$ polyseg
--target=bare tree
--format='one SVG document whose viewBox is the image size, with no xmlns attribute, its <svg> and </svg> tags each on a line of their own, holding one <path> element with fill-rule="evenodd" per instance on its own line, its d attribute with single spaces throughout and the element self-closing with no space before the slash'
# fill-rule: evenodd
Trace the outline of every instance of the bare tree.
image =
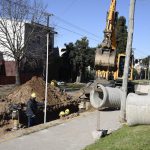
<svg viewBox="0 0 150 150">
<path fill-rule="evenodd" d="M 10 58 L 14 59 L 16 63 L 16 84 L 19 85 L 20 83 L 20 64 L 23 59 L 27 56 L 27 51 L 29 48 L 29 44 L 34 37 L 38 35 L 40 35 L 40 30 L 36 31 L 37 26 L 35 22 L 39 23 L 43 18 L 44 13 L 42 13 L 44 8 L 40 5 L 36 3 L 31 3 L 31 0 L 1 0 L 0 3 L 0 43 L 1 47 L 3 50 L 3 54 Z M 33 27 L 29 29 L 27 34 L 25 36 L 25 28 L 27 24 L 29 24 Z M 33 50 L 32 54 L 30 51 L 30 55 L 34 56 L 35 55 L 36 57 L 36 54 Z M 29 51 L 28 54 L 29 56 Z"/>
</svg>

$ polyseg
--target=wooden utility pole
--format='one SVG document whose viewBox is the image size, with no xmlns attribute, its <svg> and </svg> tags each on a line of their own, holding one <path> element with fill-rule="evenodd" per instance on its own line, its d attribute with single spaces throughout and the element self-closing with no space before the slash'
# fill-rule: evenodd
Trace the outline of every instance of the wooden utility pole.
<svg viewBox="0 0 150 150">
<path fill-rule="evenodd" d="M 136 0 L 130 0 L 130 5 L 129 20 L 128 35 L 127 43 L 126 52 L 125 64 L 124 69 L 123 79 L 122 90 L 123 92 L 121 102 L 121 121 L 124 122 L 126 121 L 126 101 L 127 93 L 128 81 L 129 65 L 132 49 L 133 34 L 134 28 L 134 18 L 135 6 Z"/>
</svg>

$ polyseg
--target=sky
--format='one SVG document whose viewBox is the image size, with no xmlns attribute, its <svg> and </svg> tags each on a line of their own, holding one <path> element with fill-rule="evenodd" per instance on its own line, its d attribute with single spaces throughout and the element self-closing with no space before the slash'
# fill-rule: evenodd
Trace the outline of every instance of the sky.
<svg viewBox="0 0 150 150">
<path fill-rule="evenodd" d="M 103 32 L 105 28 L 106 22 L 106 12 L 108 11 L 110 3 L 111 0 L 42 0 L 43 4 L 47 6 L 46 10 L 50 13 L 54 14 L 53 15 L 50 19 L 50 25 L 53 26 L 58 33 L 55 37 L 55 46 L 58 46 L 59 48 L 63 48 L 65 43 L 74 42 L 79 39 L 80 39 L 85 36 L 89 38 L 89 44 L 91 47 L 95 47 L 99 44 L 100 44 L 103 39 Z M 150 11 L 150 0 L 136 0 L 135 15 L 134 33 L 133 38 L 133 43 L 132 47 L 134 48 L 134 53 L 136 58 L 143 58 L 150 54 L 150 15 L 149 17 Z M 117 11 L 119 12 L 119 16 L 125 16 L 127 20 L 127 25 L 128 27 L 129 12 L 130 0 L 117 0 Z"/>
</svg>

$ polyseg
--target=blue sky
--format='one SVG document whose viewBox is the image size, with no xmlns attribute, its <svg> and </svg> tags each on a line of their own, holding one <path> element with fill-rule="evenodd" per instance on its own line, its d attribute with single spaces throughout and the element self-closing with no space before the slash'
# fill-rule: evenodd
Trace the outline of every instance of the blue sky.
<svg viewBox="0 0 150 150">
<path fill-rule="evenodd" d="M 42 0 L 45 5 L 47 5 L 47 10 L 50 14 L 51 13 L 55 15 L 50 19 L 50 24 L 55 27 L 55 29 L 58 33 L 58 35 L 56 35 L 55 42 L 55 46 L 57 46 L 61 48 L 64 47 L 64 43 L 74 42 L 84 36 L 87 36 L 89 40 L 90 46 L 93 47 L 97 46 L 102 40 L 103 38 L 103 31 L 105 27 L 106 22 L 106 13 L 109 8 L 110 2 L 110 0 Z M 133 44 L 133 48 L 135 48 L 135 55 L 137 58 L 144 57 L 150 54 L 150 20 L 149 21 L 150 15 L 149 17 L 150 11 L 150 0 L 138 0 L 136 1 L 135 24 L 134 37 Z M 118 0 L 117 3 L 117 11 L 119 12 L 119 16 L 125 16 L 127 20 L 127 27 L 128 25 L 129 8 L 130 0 Z M 71 25 L 67 23 L 66 22 L 66 21 L 81 28 L 83 29 L 75 28 Z"/>
</svg>

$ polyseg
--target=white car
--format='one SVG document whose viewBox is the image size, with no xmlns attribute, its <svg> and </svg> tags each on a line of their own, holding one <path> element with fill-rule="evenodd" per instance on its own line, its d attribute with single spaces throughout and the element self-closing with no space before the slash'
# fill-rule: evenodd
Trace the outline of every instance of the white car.
<svg viewBox="0 0 150 150">
<path fill-rule="evenodd" d="M 57 84 L 60 85 L 64 85 L 66 83 L 62 81 L 58 81 Z"/>
</svg>

